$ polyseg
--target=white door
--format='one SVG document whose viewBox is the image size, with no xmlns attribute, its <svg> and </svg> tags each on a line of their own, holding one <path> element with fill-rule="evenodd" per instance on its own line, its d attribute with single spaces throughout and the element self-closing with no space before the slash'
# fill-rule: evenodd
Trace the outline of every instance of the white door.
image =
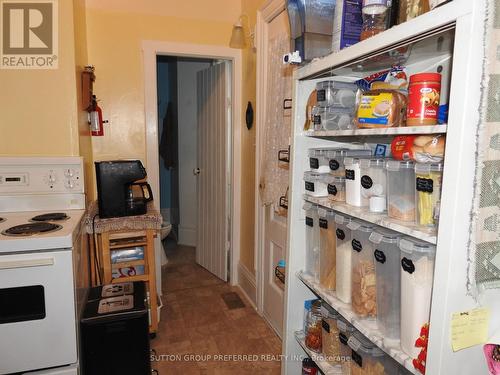
<svg viewBox="0 0 500 375">
<path fill-rule="evenodd" d="M 275 196 L 273 203 L 265 204 L 261 211 L 264 215 L 264 226 L 263 231 L 264 237 L 263 266 L 263 288 L 262 292 L 263 302 L 263 315 L 281 338 L 283 327 L 284 285 L 275 275 L 275 270 L 279 261 L 285 258 L 286 251 L 287 223 L 286 216 L 277 214 L 278 200 Z M 289 26 L 287 12 L 284 10 L 268 24 L 266 39 L 267 50 L 266 57 L 265 86 L 266 84 L 264 103 L 268 103 L 267 109 L 274 107 L 281 112 L 277 117 L 281 126 L 291 128 L 291 111 L 283 109 L 285 100 L 291 98 L 291 69 L 282 68 L 281 60 L 282 52 L 289 52 Z M 276 82 L 276 77 L 270 77 L 274 74 L 279 74 L 281 79 L 287 80 L 289 84 L 281 84 L 279 90 L 269 82 Z M 271 111 L 267 110 L 264 124 L 269 124 L 269 119 L 273 122 L 276 117 Z M 286 177 L 283 184 L 279 187 L 281 194 L 286 194 L 288 181 Z M 279 48 L 285 48 L 278 53 L 273 53 L 272 49 L 278 46 L 277 41 L 280 41 Z M 279 169 L 277 154 L 273 153 L 274 160 L 273 165 Z M 285 139 L 281 147 L 285 149 L 289 141 Z M 270 161 L 260 160 L 260 164 Z M 283 41 L 288 44 L 283 47 Z"/>
<path fill-rule="evenodd" d="M 231 187 L 229 151 L 230 147 L 231 89 L 231 67 L 229 62 L 221 62 L 197 73 L 198 167 L 195 171 L 197 175 L 198 223 L 196 255 L 196 262 L 222 280 L 227 281 L 228 273 L 228 257 L 230 249 L 230 197 Z"/>
</svg>

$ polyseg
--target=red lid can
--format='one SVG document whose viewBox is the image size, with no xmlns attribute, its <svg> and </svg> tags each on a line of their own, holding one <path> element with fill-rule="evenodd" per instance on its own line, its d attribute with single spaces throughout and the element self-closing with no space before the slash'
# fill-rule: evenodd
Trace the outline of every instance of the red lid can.
<svg viewBox="0 0 500 375">
<path fill-rule="evenodd" d="M 422 82 L 441 82 L 441 74 L 439 73 L 420 73 L 410 76 L 410 85 L 411 83 Z"/>
</svg>

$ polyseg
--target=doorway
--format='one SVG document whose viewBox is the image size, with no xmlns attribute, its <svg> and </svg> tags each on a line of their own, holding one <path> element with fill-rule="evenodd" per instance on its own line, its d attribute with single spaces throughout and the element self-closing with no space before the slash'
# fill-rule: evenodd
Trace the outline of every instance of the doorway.
<svg viewBox="0 0 500 375">
<path fill-rule="evenodd" d="M 158 117 L 157 66 L 157 56 L 176 56 L 180 58 L 193 58 L 209 60 L 225 60 L 231 62 L 232 69 L 229 73 L 230 78 L 229 83 L 232 94 L 232 100 L 227 104 L 232 108 L 234 103 L 241 103 L 241 51 L 218 46 L 184 44 L 180 43 L 149 41 L 142 42 L 143 51 L 145 79 L 146 139 L 148 177 L 155 197 L 161 197 L 160 186 L 160 175 L 159 140 Z M 229 239 L 231 243 L 229 257 L 229 270 L 228 279 L 232 285 L 236 285 L 238 278 L 239 249 L 240 237 L 240 186 L 241 182 L 240 171 L 241 156 L 240 151 L 240 126 L 231 126 L 232 133 L 227 135 L 230 147 L 228 160 L 232 161 L 227 178 L 230 189 L 228 204 L 229 219 L 224 224 L 227 231 L 218 229 L 218 233 L 223 233 L 224 237 Z M 157 275 L 161 275 L 161 264 L 158 260 L 162 257 L 163 250 L 160 237 L 158 237 L 155 244 L 157 264 Z M 241 114 L 239 110 L 232 110 L 230 118 L 232 124 L 239 124 L 241 120 Z M 161 198 L 154 201 L 156 206 L 159 210 Z M 180 221 L 178 222 L 177 235 L 181 233 Z M 197 234 L 201 233 L 197 225 Z M 161 278 L 158 283 L 161 289 Z"/>
</svg>

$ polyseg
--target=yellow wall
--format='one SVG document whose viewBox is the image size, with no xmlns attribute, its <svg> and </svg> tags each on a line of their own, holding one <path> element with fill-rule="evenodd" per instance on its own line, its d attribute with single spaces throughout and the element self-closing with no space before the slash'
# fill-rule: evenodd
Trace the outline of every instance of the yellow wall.
<svg viewBox="0 0 500 375">
<path fill-rule="evenodd" d="M 73 3 L 69 1 L 59 1 L 59 70 L 0 70 L 0 155 L 79 155 L 78 137 L 77 112 L 76 107 L 74 38 L 73 21 Z"/>
</svg>

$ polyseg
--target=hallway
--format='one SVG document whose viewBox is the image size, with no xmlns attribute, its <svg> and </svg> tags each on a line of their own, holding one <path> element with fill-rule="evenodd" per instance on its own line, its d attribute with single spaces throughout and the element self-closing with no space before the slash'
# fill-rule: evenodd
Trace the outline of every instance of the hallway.
<svg viewBox="0 0 500 375">
<path fill-rule="evenodd" d="M 163 306 L 157 338 L 151 340 L 152 348 L 157 352 L 153 366 L 161 374 L 280 374 L 280 367 L 281 341 L 274 332 L 256 312 L 237 289 L 223 282 L 195 263 L 195 249 L 191 247 L 179 246 L 169 242 L 167 248 L 168 265 L 163 268 Z M 235 291 L 245 305 L 242 307 L 239 299 L 234 296 Z"/>
</svg>

